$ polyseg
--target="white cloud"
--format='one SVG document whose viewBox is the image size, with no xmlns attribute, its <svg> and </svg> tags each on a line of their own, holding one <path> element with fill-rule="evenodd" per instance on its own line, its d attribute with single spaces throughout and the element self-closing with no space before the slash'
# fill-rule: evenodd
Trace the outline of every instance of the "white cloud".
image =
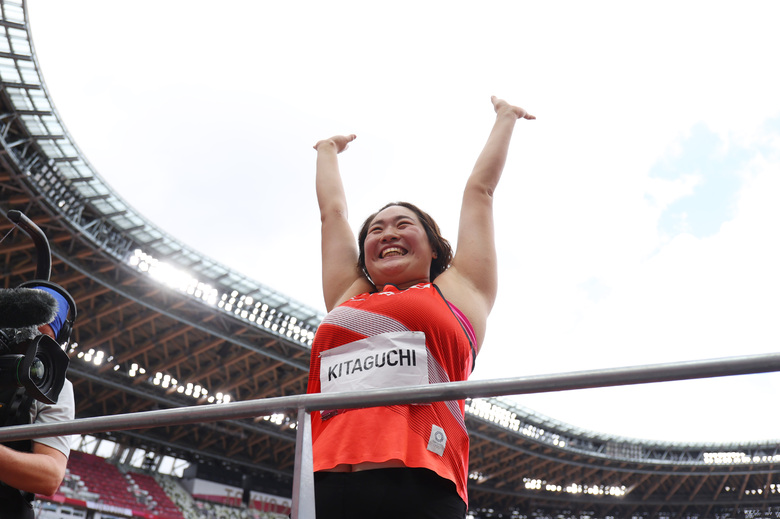
<svg viewBox="0 0 780 519">
<path fill-rule="evenodd" d="M 674 179 L 650 178 L 646 179 L 647 185 L 645 192 L 648 196 L 648 202 L 655 208 L 662 210 L 667 207 L 670 203 L 684 196 L 691 195 L 696 187 L 701 181 L 701 175 L 683 175 L 682 177 Z"/>
</svg>

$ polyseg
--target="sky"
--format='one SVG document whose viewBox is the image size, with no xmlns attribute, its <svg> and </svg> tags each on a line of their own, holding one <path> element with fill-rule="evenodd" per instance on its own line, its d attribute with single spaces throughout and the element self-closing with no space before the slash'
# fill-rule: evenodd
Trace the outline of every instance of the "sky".
<svg viewBox="0 0 780 519">
<path fill-rule="evenodd" d="M 775 2 L 608 2 L 434 1 L 360 2 L 140 1 L 131 2 L 28 0 L 34 44 L 51 97 L 70 134 L 98 173 L 126 202 L 168 234 L 212 258 L 307 305 L 322 310 L 318 209 L 314 190 L 315 142 L 330 135 L 355 133 L 358 137 L 339 158 L 354 227 L 388 201 L 407 200 L 427 210 L 455 243 L 461 192 L 494 121 L 491 94 L 528 109 L 538 119 L 518 121 L 494 206 L 500 287 L 473 379 L 502 378 L 774 352 L 779 348 L 780 260 L 777 228 L 780 216 L 780 75 L 776 63 L 780 6 Z M 780 389 L 780 373 L 513 397 L 523 407 L 588 430 L 642 439 L 691 442 L 757 441 L 780 438 L 775 408 Z"/>
</svg>

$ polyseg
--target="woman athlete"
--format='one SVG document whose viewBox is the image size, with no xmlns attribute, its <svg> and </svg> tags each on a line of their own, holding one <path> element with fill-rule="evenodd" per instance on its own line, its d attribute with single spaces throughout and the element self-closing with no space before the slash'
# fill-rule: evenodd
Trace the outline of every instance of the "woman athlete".
<svg viewBox="0 0 780 519">
<path fill-rule="evenodd" d="M 467 380 L 485 335 L 487 318 L 497 295 L 497 272 L 493 222 L 493 194 L 503 170 L 515 122 L 519 119 L 536 119 L 523 109 L 491 97 L 497 120 L 466 184 L 461 208 L 457 250 L 454 254 L 432 218 L 411 203 L 390 203 L 365 220 L 356 241 L 347 219 L 347 203 L 338 165 L 338 156 L 356 136 L 336 136 L 317 142 L 316 187 L 322 222 L 323 295 L 328 312 L 313 341 L 308 393 L 347 391 Z M 316 513 L 318 519 L 404 517 L 463 519 L 467 511 L 468 437 L 464 422 L 463 400 L 419 405 L 403 405 L 312 413 L 312 426 Z"/>
</svg>

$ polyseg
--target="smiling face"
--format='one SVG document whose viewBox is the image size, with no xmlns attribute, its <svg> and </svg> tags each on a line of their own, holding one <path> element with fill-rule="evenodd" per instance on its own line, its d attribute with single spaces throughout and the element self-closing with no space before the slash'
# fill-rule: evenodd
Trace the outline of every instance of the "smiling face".
<svg viewBox="0 0 780 519">
<path fill-rule="evenodd" d="M 391 284 L 403 289 L 418 283 L 430 281 L 431 263 L 436 256 L 431 245 L 425 228 L 415 212 L 403 206 L 393 205 L 380 211 L 370 220 L 363 245 L 365 268 L 374 284 L 378 287 Z"/>
</svg>

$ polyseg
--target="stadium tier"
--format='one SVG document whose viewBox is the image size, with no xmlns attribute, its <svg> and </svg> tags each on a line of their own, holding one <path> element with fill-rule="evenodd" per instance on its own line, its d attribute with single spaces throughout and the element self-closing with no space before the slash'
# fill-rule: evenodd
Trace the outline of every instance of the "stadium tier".
<svg viewBox="0 0 780 519">
<path fill-rule="evenodd" d="M 69 376 L 74 385 L 78 418 L 302 394 L 306 388 L 310 344 L 322 314 L 190 249 L 142 217 L 106 184 L 74 142 L 58 114 L 37 63 L 24 2 L 0 0 L 0 214 L 19 209 L 43 229 L 53 248 L 52 280 L 68 288 L 80 308 L 71 350 Z M 767 518 L 780 516 L 780 455 L 776 441 L 747 445 L 651 443 L 581 430 L 516 406 L 506 399 L 468 400 L 466 421 L 471 439 L 470 517 L 661 518 Z M 150 455 L 149 469 L 155 470 L 165 457 L 188 461 L 192 478 L 221 482 L 244 493 L 235 509 L 251 507 L 256 500 L 242 497 L 250 491 L 289 498 L 292 486 L 296 416 L 279 414 L 268 417 L 95 434 L 98 440 L 109 440 L 127 450 L 139 449 Z M 137 507 L 141 499 L 168 507 L 166 495 L 144 475 L 132 475 L 132 484 L 114 464 L 75 451 L 69 466 L 78 479 L 69 481 L 62 493 L 85 492 L 86 500 L 109 499 L 118 506 Z M 30 239 L 3 217 L 0 221 L 0 255 L 3 267 L 3 288 L 11 288 L 34 276 L 36 259 Z M 180 517 L 172 507 L 159 517 Z"/>
</svg>

